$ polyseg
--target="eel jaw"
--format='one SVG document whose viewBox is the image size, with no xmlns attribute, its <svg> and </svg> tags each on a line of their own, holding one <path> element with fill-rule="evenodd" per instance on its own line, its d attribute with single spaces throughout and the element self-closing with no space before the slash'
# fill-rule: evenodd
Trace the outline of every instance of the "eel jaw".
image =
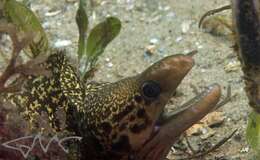
<svg viewBox="0 0 260 160">
<path fill-rule="evenodd" d="M 214 110 L 216 105 L 220 98 L 221 92 L 219 84 L 214 84 L 209 87 L 203 92 L 197 96 L 190 106 L 173 113 L 173 114 L 159 124 L 157 132 L 147 141 L 141 150 L 137 154 L 137 159 L 144 160 L 163 160 L 167 155 L 170 149 L 174 143 L 183 132 L 205 116 L 205 115 Z"/>
</svg>

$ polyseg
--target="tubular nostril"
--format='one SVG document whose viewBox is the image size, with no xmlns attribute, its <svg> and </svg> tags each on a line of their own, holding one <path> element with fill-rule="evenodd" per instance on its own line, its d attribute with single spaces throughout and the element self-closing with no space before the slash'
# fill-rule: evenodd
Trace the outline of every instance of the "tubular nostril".
<svg viewBox="0 0 260 160">
<path fill-rule="evenodd" d="M 194 55 L 198 53 L 198 51 L 196 50 L 194 50 L 192 51 L 185 55 L 187 55 L 193 57 Z"/>
<path fill-rule="evenodd" d="M 188 65 L 189 63 L 191 68 L 194 64 L 194 60 L 192 56 L 185 56 L 183 59 L 183 61 L 187 63 Z"/>
</svg>

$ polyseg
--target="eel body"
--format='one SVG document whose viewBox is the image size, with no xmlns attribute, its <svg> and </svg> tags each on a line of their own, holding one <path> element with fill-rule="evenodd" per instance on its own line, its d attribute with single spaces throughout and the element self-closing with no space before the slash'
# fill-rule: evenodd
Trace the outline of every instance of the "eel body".
<svg viewBox="0 0 260 160">
<path fill-rule="evenodd" d="M 64 53 L 58 52 L 49 56 L 49 58 L 43 65 L 53 73 L 50 77 L 38 76 L 29 76 L 27 81 L 20 92 L 7 94 L 6 99 L 23 109 L 22 113 L 30 122 L 33 126 L 37 126 L 37 117 L 44 113 L 48 115 L 48 120 L 51 127 L 57 132 L 61 132 L 67 130 L 71 132 L 75 135 L 83 137 L 80 146 L 78 159 L 101 160 L 120 160 L 127 159 L 146 160 L 150 159 L 159 160 L 164 158 L 179 135 L 193 124 L 212 110 L 219 99 L 220 93 L 220 86 L 214 85 L 201 94 L 198 100 L 191 106 L 176 112 L 167 117 L 164 113 L 165 106 L 176 90 L 176 89 L 183 79 L 193 66 L 194 62 L 191 55 L 175 55 L 169 56 L 157 62 L 141 73 L 135 76 L 125 78 L 113 83 L 100 83 L 92 82 L 83 84 L 72 66 L 67 59 Z M 62 128 L 58 113 L 59 110 L 63 110 L 66 116 L 65 121 L 66 126 Z"/>
</svg>

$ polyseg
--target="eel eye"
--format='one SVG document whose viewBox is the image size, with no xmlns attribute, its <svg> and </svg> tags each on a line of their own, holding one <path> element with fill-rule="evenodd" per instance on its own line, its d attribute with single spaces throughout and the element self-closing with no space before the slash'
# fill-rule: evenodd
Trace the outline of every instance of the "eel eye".
<svg viewBox="0 0 260 160">
<path fill-rule="evenodd" d="M 157 82 L 153 81 L 147 81 L 146 83 L 145 81 L 142 87 L 142 91 L 144 96 L 150 99 L 151 98 L 153 99 L 158 97 L 161 92 L 161 90 L 160 86 Z"/>
</svg>

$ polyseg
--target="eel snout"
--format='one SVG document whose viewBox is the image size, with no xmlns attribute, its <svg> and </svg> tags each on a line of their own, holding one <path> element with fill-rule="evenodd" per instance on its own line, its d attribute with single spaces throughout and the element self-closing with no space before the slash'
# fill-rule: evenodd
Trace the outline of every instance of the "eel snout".
<svg viewBox="0 0 260 160">
<path fill-rule="evenodd" d="M 143 82 L 151 80 L 155 81 L 160 84 L 161 89 L 162 93 L 163 94 L 167 93 L 168 94 L 172 94 L 176 89 L 188 72 L 190 71 L 194 64 L 194 61 L 191 55 L 187 55 L 177 54 L 179 55 L 175 55 L 169 56 L 159 61 L 151 66 L 139 76 L 141 82 Z"/>
</svg>

